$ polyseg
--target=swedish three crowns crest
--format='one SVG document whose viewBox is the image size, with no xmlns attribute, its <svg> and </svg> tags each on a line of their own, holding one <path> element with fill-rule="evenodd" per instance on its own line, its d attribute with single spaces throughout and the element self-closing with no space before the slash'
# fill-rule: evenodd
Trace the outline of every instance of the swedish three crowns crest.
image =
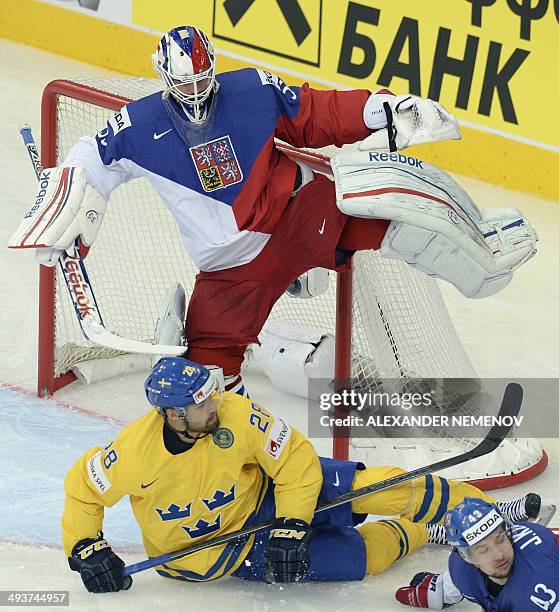
<svg viewBox="0 0 559 612">
<path fill-rule="evenodd" d="M 242 181 L 243 175 L 240 167 L 229 135 L 190 148 L 190 153 L 198 173 L 199 178 L 204 191 L 208 192 L 227 187 Z"/>
</svg>

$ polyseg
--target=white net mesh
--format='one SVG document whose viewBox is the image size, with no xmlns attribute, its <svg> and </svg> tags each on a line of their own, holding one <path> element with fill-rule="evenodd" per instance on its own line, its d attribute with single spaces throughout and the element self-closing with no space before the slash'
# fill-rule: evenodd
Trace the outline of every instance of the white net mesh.
<svg viewBox="0 0 559 612">
<path fill-rule="evenodd" d="M 385 378 L 432 377 L 476 377 L 475 371 L 457 336 L 435 281 L 399 262 L 382 259 L 376 252 L 361 252 L 354 257 L 352 347 L 352 376 L 363 381 Z M 162 298 L 170 285 L 180 281 L 189 296 L 197 272 L 181 243 L 174 220 L 147 180 L 137 180 L 122 186 L 113 193 L 99 234 L 87 259 L 87 266 L 105 325 L 110 331 L 126 338 L 151 341 Z M 359 440 L 351 440 L 351 455 L 373 464 L 391 463 L 410 468 L 433 462 L 441 454 L 456 454 L 459 449 L 472 444 L 472 440 Z M 92 345 L 85 340 L 77 323 L 62 278 L 58 276 L 56 286 L 55 376 L 68 372 L 77 362 L 116 355 L 112 350 Z M 93 135 L 103 128 L 113 111 L 60 94 L 57 104 L 57 161 L 63 159 L 72 145 L 83 135 Z M 304 300 L 282 297 L 274 308 L 271 317 L 280 318 L 335 334 L 335 279 L 326 293 L 316 298 Z M 468 465 L 467 472 L 455 469 L 451 476 L 478 478 L 508 474 L 536 463 L 542 455 L 539 445 L 529 440 L 519 440 L 508 444 L 488 460 Z M 155 79 L 111 78 L 78 81 L 85 85 L 129 99 L 135 99 L 160 89 Z"/>
</svg>

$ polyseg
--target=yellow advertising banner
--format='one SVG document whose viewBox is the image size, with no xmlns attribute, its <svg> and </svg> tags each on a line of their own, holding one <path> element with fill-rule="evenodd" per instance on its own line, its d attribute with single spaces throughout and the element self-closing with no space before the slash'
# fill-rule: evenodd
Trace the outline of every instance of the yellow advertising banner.
<svg viewBox="0 0 559 612">
<path fill-rule="evenodd" d="M 559 96 L 559 82 L 553 63 L 559 59 L 559 0 L 365 0 L 206 0 L 186 6 L 184 0 L 133 0 L 133 24 L 162 32 L 186 21 L 204 29 L 223 53 L 247 59 L 323 85 L 346 87 L 387 87 L 398 93 L 408 92 L 438 100 L 465 124 L 559 152 L 559 122 L 553 119 L 555 102 Z M 550 120 L 541 120 L 547 111 Z"/>
<path fill-rule="evenodd" d="M 153 76 L 150 56 L 162 32 L 185 23 L 199 26 L 213 39 L 218 51 L 218 72 L 254 65 L 276 72 L 290 85 L 308 81 L 315 87 L 368 88 L 388 87 L 395 93 L 411 93 L 438 100 L 460 119 L 463 140 L 421 145 L 406 152 L 447 169 L 559 201 L 557 170 L 559 162 L 559 122 L 555 118 L 559 87 L 555 64 L 559 58 L 559 0 L 197 0 L 118 0 L 6 0 L 0 3 L 0 35 L 135 76 Z"/>
</svg>

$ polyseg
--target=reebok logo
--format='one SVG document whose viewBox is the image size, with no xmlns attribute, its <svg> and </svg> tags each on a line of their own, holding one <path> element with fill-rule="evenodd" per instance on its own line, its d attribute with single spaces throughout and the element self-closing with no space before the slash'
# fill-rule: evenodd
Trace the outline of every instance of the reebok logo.
<svg viewBox="0 0 559 612">
<path fill-rule="evenodd" d="M 403 164 L 407 164 L 413 167 L 424 169 L 422 164 L 423 162 L 415 158 L 407 156 L 400 154 L 393 153 L 387 154 L 389 153 L 369 152 L 369 161 L 385 162 L 389 161 L 396 162 Z"/>
<path fill-rule="evenodd" d="M 91 288 L 85 281 L 78 262 L 74 259 L 69 257 L 62 267 L 65 279 L 73 300 L 76 309 L 81 319 L 83 319 L 87 316 L 96 312 L 96 307 L 94 303 L 90 298 L 91 294 Z"/>
<path fill-rule="evenodd" d="M 164 132 L 157 134 L 159 133 L 154 132 L 153 137 L 154 140 L 157 140 L 161 138 L 172 130 L 172 128 Z"/>
<path fill-rule="evenodd" d="M 92 223 L 92 225 L 96 223 L 98 219 L 98 215 L 97 211 L 93 210 L 88 210 L 86 213 L 86 219 Z"/>
<path fill-rule="evenodd" d="M 43 201 L 46 194 L 49 183 L 50 171 L 43 171 L 40 177 L 39 190 L 36 197 L 35 202 L 32 208 L 26 213 L 25 218 L 29 218 L 33 216 L 33 215 L 40 206 Z"/>
</svg>

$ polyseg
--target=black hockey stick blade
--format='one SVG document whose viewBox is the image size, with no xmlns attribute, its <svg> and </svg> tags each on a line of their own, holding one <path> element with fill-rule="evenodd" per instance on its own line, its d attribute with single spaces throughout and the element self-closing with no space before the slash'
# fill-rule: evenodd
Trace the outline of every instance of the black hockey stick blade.
<svg viewBox="0 0 559 612">
<path fill-rule="evenodd" d="M 520 384 L 516 383 L 510 383 L 506 386 L 500 409 L 497 418 L 498 422 L 493 426 L 484 439 L 479 445 L 470 451 L 472 453 L 468 460 L 482 456 L 496 449 L 508 435 L 514 424 L 514 417 L 517 417 L 521 409 L 523 398 L 523 390 Z"/>
<path fill-rule="evenodd" d="M 317 512 L 324 509 L 328 509 L 385 489 L 431 473 L 441 471 L 480 457 L 494 451 L 508 435 L 514 424 L 514 417 L 518 415 L 522 405 L 523 393 L 522 387 L 516 383 L 509 383 L 506 387 L 501 405 L 496 419 L 497 423 L 492 427 L 486 436 L 478 445 L 462 454 L 413 470 L 392 478 L 349 492 L 330 501 L 320 503 L 317 508 Z"/>
<path fill-rule="evenodd" d="M 497 418 L 497 424 L 491 428 L 486 437 L 474 448 L 462 454 L 422 467 L 374 484 L 355 490 L 318 504 L 315 513 L 323 511 L 398 485 L 422 476 L 449 468 L 490 453 L 498 447 L 508 435 L 514 422 L 514 417 L 518 415 L 522 404 L 523 392 L 522 387 L 515 383 L 509 383 L 505 390 L 502 402 Z M 236 539 L 245 538 L 254 533 L 269 528 L 272 524 L 271 520 L 264 523 L 246 527 L 231 533 L 222 535 L 210 540 L 139 562 L 125 567 L 123 571 L 124 575 L 130 575 L 186 556 L 207 548 L 228 543 Z M 500 423 L 505 420 L 505 424 Z"/>
</svg>

